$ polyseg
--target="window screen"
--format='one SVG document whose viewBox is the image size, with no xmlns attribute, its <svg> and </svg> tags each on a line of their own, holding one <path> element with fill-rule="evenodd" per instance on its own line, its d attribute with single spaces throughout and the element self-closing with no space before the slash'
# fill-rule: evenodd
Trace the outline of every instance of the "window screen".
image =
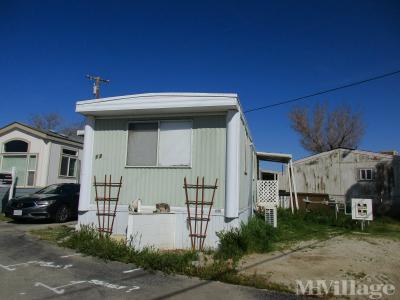
<svg viewBox="0 0 400 300">
<path fill-rule="evenodd" d="M 161 121 L 160 124 L 159 151 L 159 166 L 189 166 L 191 161 L 191 129 L 192 125 L 191 121 Z"/>
<path fill-rule="evenodd" d="M 129 124 L 128 137 L 127 164 L 129 166 L 157 166 L 157 151 L 158 129 L 158 123 L 154 122 L 155 123 L 133 123 Z"/>
</svg>

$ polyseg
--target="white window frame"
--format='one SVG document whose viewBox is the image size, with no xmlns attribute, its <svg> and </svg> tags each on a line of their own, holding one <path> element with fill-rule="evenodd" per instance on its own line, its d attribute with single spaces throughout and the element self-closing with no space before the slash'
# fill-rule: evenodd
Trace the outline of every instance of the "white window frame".
<svg viewBox="0 0 400 300">
<path fill-rule="evenodd" d="M 79 160 L 79 150 L 71 148 L 65 147 L 61 147 L 59 165 L 59 169 L 58 174 L 59 178 L 69 178 L 73 179 L 77 177 L 77 167 Z M 67 175 L 62 175 L 61 172 L 62 159 L 64 156 L 68 158 L 67 171 Z M 74 170 L 74 175 L 72 176 L 68 176 L 70 163 L 71 158 L 76 160 L 76 162 Z M 76 155 L 71 155 L 63 153 L 64 148 L 66 150 L 75 151 L 76 153 Z"/>
<path fill-rule="evenodd" d="M 18 156 L 25 157 L 26 161 L 26 167 L 25 172 L 26 176 L 25 181 L 23 185 L 19 184 L 15 187 L 25 188 L 26 187 L 36 187 L 37 170 L 39 155 L 38 153 L 20 152 L 2 152 L 4 153 L 0 153 L 0 171 L 3 167 L 3 165 L 4 157 L 11 156 Z M 29 169 L 29 162 L 30 156 L 35 156 L 36 160 L 35 169 Z M 30 171 L 34 171 L 34 178 L 33 185 L 28 185 L 28 172 Z M 16 182 L 20 183 L 19 181 Z"/>
<path fill-rule="evenodd" d="M 36 154 L 28 154 L 27 157 L 27 165 L 26 182 L 26 186 L 28 187 L 32 187 L 36 186 L 37 169 L 38 161 L 38 155 Z M 33 185 L 28 185 L 29 172 L 34 172 Z M 35 165 L 33 169 L 30 169 L 29 167 L 31 156 L 35 156 L 36 162 L 35 160 Z"/>
<path fill-rule="evenodd" d="M 359 170 L 358 168 L 359 181 L 373 181 L 374 179 L 374 169 L 372 168 L 360 168 Z M 371 171 L 371 178 L 368 178 L 367 173 L 367 171 Z M 362 177 L 362 174 L 363 170 L 365 174 L 365 178 Z"/>
<path fill-rule="evenodd" d="M 131 121 L 127 122 L 126 132 L 125 163 L 125 168 L 148 168 L 169 169 L 173 168 L 180 169 L 185 169 L 192 168 L 193 150 L 193 119 L 157 119 L 155 120 L 143 120 Z M 175 166 L 159 166 L 159 153 L 160 131 L 160 122 L 191 122 L 190 135 L 190 160 L 189 165 Z M 158 128 L 157 133 L 156 166 L 134 166 L 128 165 L 127 159 L 128 157 L 128 153 L 129 149 L 128 148 L 129 128 L 130 124 L 139 124 L 142 123 L 157 123 Z"/>
</svg>

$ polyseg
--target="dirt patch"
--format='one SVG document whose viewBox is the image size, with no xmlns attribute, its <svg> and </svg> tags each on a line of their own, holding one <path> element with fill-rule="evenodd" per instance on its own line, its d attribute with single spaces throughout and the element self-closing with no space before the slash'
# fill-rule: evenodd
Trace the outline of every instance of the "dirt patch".
<svg viewBox="0 0 400 300">
<path fill-rule="evenodd" d="M 353 235 L 349 236 L 337 236 L 324 241 L 311 241 L 299 243 L 289 249 L 266 254 L 254 254 L 244 257 L 239 264 L 240 273 L 247 275 L 261 275 L 271 282 L 283 284 L 295 290 L 295 280 L 343 280 L 348 279 L 376 281 L 378 283 L 384 281 L 393 284 L 399 289 L 392 299 L 396 299 L 400 293 L 400 241 L 382 238 L 370 237 L 366 235 Z"/>
</svg>

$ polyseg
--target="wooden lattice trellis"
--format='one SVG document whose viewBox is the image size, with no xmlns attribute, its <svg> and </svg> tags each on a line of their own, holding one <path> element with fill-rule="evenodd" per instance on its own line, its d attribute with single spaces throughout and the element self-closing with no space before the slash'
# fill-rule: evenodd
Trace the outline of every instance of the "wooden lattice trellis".
<svg viewBox="0 0 400 300">
<path fill-rule="evenodd" d="M 189 238 L 190 236 L 192 250 L 197 250 L 202 251 L 204 248 L 205 239 L 207 235 L 208 224 L 210 220 L 211 210 L 214 203 L 215 194 L 217 187 L 218 179 L 216 179 L 214 185 L 204 185 L 204 177 L 202 177 L 201 184 L 199 182 L 199 177 L 197 177 L 196 184 L 188 184 L 185 176 L 184 181 L 184 186 L 186 198 L 186 202 L 188 217 L 189 231 L 190 229 Z M 210 201 L 205 201 L 205 190 L 212 190 L 212 195 Z M 190 200 L 189 193 L 191 189 L 195 189 L 195 200 Z M 194 215 L 190 212 L 193 210 L 194 205 Z M 201 201 L 199 197 L 201 193 Z"/>
<path fill-rule="evenodd" d="M 104 176 L 104 182 L 97 182 L 95 175 L 94 178 L 94 184 L 95 190 L 98 222 L 98 231 L 102 234 L 111 235 L 113 231 L 113 226 L 119 199 L 120 191 L 122 184 L 122 175 L 119 182 L 111 182 L 111 175 L 109 175 L 109 179 L 107 182 L 107 175 Z M 103 193 L 99 195 L 98 187 L 103 187 Z M 113 203 L 113 205 L 110 204 Z"/>
</svg>

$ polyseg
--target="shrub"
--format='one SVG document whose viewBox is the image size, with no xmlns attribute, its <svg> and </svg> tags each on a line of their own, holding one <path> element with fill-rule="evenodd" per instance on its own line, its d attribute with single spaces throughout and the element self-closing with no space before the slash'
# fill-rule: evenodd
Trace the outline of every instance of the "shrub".
<svg viewBox="0 0 400 300">
<path fill-rule="evenodd" d="M 166 273 L 178 273 L 183 274 L 187 272 L 192 266 L 192 262 L 197 259 L 197 253 L 190 251 L 182 251 L 178 252 L 168 251 L 164 252 L 156 250 L 152 248 L 147 248 L 136 252 L 134 256 L 131 256 L 131 262 L 146 269 L 160 270 Z"/>
<path fill-rule="evenodd" d="M 233 258 L 238 259 L 246 253 L 247 247 L 246 242 L 244 238 L 240 229 L 238 228 L 234 228 L 230 230 L 218 232 L 217 235 L 219 239 L 219 247 L 215 255 L 216 258 L 220 258 L 224 259 Z"/>
<path fill-rule="evenodd" d="M 80 230 L 72 233 L 69 238 L 62 243 L 63 246 L 75 249 L 82 253 L 101 258 L 105 260 L 113 260 L 128 263 L 133 263 L 138 266 L 148 269 L 159 270 L 169 273 L 184 273 L 191 265 L 192 261 L 197 260 L 197 253 L 189 251 L 173 252 L 165 252 L 149 248 L 138 250 L 126 245 L 125 241 L 118 241 L 106 236 L 101 236 L 94 227 L 88 226 L 82 226 Z"/>
<path fill-rule="evenodd" d="M 232 258 L 236 260 L 245 254 L 256 252 L 265 252 L 271 249 L 271 243 L 275 238 L 275 230 L 270 225 L 266 223 L 262 217 L 254 216 L 246 223 L 241 223 L 240 228 L 234 228 L 228 231 L 223 231 L 216 234 L 220 240 L 220 244 L 215 256 L 224 259 Z"/>
<path fill-rule="evenodd" d="M 256 216 L 249 220 L 249 221 L 246 225 L 242 224 L 241 229 L 245 242 L 247 246 L 246 252 L 250 253 L 257 252 L 261 253 L 266 252 L 271 249 L 271 243 L 275 240 L 276 230 L 269 224 L 265 223 L 264 217 Z"/>
<path fill-rule="evenodd" d="M 63 246 L 75 249 L 85 254 L 95 256 L 107 260 L 117 260 L 125 262 L 128 262 L 130 257 L 135 253 L 134 249 L 126 246 L 126 244 L 122 241 L 118 241 L 114 240 L 107 236 L 100 235 L 97 230 L 93 227 L 89 226 L 82 226 L 80 230 L 73 233 L 70 238 L 63 242 Z"/>
</svg>

